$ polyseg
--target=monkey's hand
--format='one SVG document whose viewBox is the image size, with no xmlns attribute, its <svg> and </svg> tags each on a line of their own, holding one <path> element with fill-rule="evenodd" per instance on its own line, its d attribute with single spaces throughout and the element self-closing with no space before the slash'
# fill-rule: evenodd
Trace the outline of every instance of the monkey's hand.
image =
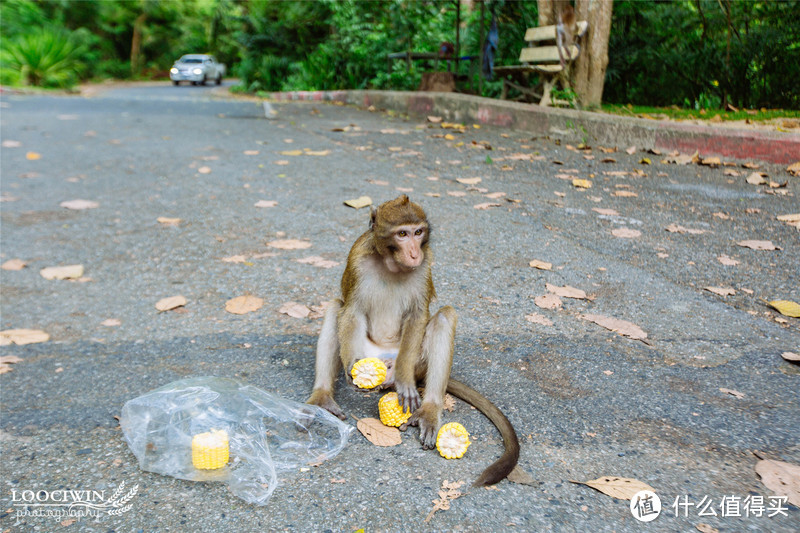
<svg viewBox="0 0 800 533">
<path fill-rule="evenodd" d="M 307 404 L 318 406 L 328 411 L 342 420 L 346 419 L 345 414 L 335 401 L 333 398 L 331 393 L 327 391 L 319 389 L 315 389 L 312 393 L 311 397 L 307 400 Z"/>
<path fill-rule="evenodd" d="M 378 387 L 381 389 L 385 389 L 393 387 L 395 382 L 394 367 L 395 359 L 393 358 L 381 359 L 385 365 L 387 369 L 386 376 L 383 383 Z"/>
<path fill-rule="evenodd" d="M 431 403 L 423 403 L 419 409 L 417 409 L 407 423 L 409 425 L 419 426 L 420 431 L 419 436 L 424 449 L 433 449 L 436 445 L 437 434 L 440 423 L 440 416 L 441 408 Z"/>
<path fill-rule="evenodd" d="M 395 387 L 398 397 L 398 402 L 404 411 L 409 411 L 414 412 L 421 406 L 421 398 L 416 387 L 416 383 L 413 381 L 409 384 L 398 382 L 395 383 Z"/>
</svg>

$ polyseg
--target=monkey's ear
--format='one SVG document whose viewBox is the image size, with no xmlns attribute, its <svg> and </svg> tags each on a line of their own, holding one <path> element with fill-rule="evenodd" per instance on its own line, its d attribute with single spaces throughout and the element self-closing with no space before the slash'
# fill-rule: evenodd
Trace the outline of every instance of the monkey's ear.
<svg viewBox="0 0 800 533">
<path fill-rule="evenodd" d="M 370 217 L 369 228 L 371 231 L 374 227 L 376 220 L 377 214 L 377 210 L 374 206 L 370 206 Z"/>
</svg>

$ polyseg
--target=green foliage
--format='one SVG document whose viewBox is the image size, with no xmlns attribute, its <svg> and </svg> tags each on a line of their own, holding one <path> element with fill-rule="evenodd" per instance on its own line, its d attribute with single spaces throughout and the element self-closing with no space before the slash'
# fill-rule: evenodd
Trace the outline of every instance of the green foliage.
<svg viewBox="0 0 800 533">
<path fill-rule="evenodd" d="M 78 70 L 81 66 L 79 59 L 83 49 L 73 41 L 67 32 L 51 28 L 40 28 L 24 35 L 19 35 L 11 40 L 4 40 L 1 52 L 2 78 L 24 85 L 47 87 L 71 87 L 77 79 Z"/>
</svg>

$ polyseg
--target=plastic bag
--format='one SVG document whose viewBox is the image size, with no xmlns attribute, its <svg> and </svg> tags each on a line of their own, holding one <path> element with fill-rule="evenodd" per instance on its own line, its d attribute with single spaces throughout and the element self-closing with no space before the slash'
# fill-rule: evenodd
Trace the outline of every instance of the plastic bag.
<svg viewBox="0 0 800 533">
<path fill-rule="evenodd" d="M 343 449 L 353 428 L 321 408 L 284 399 L 233 379 L 212 377 L 199 377 L 177 381 L 127 402 L 123 407 L 120 422 L 125 438 L 143 470 L 194 481 L 225 481 L 233 493 L 248 502 L 258 505 L 265 505 L 277 486 L 279 475 L 306 465 L 317 464 L 336 455 Z M 227 435 L 226 457 L 220 462 L 225 465 L 211 470 L 194 467 L 192 441 L 195 436 L 207 437 L 209 433 Z"/>
</svg>

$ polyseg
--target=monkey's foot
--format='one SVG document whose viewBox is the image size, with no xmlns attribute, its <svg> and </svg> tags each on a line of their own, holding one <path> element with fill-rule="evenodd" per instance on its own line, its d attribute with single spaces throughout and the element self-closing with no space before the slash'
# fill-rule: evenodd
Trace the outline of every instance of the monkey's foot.
<svg viewBox="0 0 800 533">
<path fill-rule="evenodd" d="M 411 425 L 419 425 L 420 432 L 419 436 L 424 449 L 431 449 L 435 448 L 438 429 L 439 429 L 441 408 L 431 403 L 424 403 L 412 416 L 408 423 Z"/>
<path fill-rule="evenodd" d="M 345 414 L 335 401 L 330 392 L 322 390 L 314 390 L 311 396 L 305 403 L 318 406 L 328 411 L 342 420 L 346 419 Z"/>
</svg>

